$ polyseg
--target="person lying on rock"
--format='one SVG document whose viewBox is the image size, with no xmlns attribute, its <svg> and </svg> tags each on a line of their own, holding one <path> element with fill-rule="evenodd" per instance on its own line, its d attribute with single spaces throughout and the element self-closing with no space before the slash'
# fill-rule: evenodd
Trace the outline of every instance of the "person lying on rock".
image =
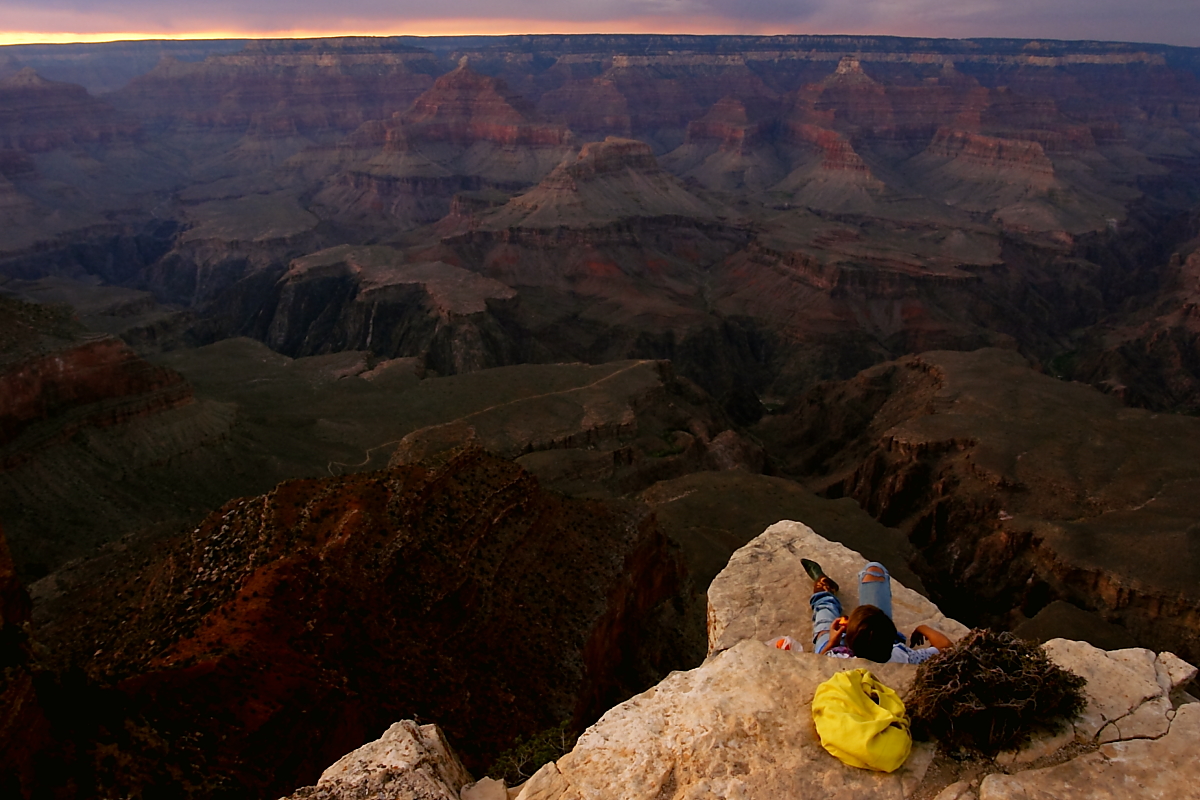
<svg viewBox="0 0 1200 800">
<path fill-rule="evenodd" d="M 878 662 L 905 663 L 917 664 L 927 660 L 952 643 L 944 634 L 926 625 L 919 625 L 912 634 L 910 647 L 903 635 L 898 633 L 892 618 L 892 597 L 889 573 L 880 562 L 869 562 L 859 574 L 859 605 L 848 617 L 844 616 L 842 606 L 836 595 L 838 584 L 823 573 L 819 563 L 803 558 L 802 563 L 814 582 L 810 603 L 812 610 L 814 652 L 840 658 L 859 657 Z M 919 647 L 926 640 L 929 646 Z"/>
</svg>

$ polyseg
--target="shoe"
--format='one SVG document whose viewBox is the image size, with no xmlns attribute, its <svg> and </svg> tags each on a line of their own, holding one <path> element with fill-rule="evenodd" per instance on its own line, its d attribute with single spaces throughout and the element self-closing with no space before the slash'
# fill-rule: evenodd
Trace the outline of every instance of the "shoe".
<svg viewBox="0 0 1200 800">
<path fill-rule="evenodd" d="M 811 579 L 815 582 L 824 577 L 831 585 L 831 591 L 836 594 L 839 588 L 837 583 L 826 575 L 820 565 L 813 560 L 801 558 L 801 564 Z"/>
</svg>

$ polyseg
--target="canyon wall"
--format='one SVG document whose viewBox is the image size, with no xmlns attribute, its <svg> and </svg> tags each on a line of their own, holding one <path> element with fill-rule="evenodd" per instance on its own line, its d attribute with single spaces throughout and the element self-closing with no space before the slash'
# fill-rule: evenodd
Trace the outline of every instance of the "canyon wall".
<svg viewBox="0 0 1200 800">
<path fill-rule="evenodd" d="M 984 349 L 973 353 L 930 353 L 874 367 L 848 382 L 821 385 L 759 428 L 780 468 L 828 496 L 851 496 L 883 524 L 903 529 L 921 556 L 911 565 L 945 609 L 971 623 L 1018 629 L 1032 618 L 1045 636 L 1102 636 L 1108 623 L 1118 625 L 1139 644 L 1197 659 L 1197 603 L 1191 541 L 1194 529 L 1193 487 L 1199 477 L 1193 455 L 1200 442 L 1196 419 L 1122 408 L 1116 399 L 1079 384 L 1068 384 L 1034 372 L 1016 353 Z M 1092 614 L 1069 614 L 1064 604 Z"/>
</svg>

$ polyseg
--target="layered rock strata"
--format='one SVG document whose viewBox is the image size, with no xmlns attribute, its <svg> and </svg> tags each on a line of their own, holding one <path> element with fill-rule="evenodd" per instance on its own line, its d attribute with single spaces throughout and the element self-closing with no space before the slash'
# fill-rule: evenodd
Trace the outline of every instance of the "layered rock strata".
<svg viewBox="0 0 1200 800">
<path fill-rule="evenodd" d="M 874 367 L 849 382 L 823 385 L 762 425 L 760 432 L 784 469 L 828 496 L 851 496 L 882 523 L 904 529 L 923 559 L 913 564 L 935 597 L 962 618 L 1015 626 L 1061 599 L 1120 626 L 1142 644 L 1196 659 L 1198 634 L 1195 565 L 1188 542 L 1196 513 L 1194 488 L 1200 478 L 1193 454 L 1200 448 L 1200 427 L 1194 419 L 1122 408 L 1118 401 L 1089 387 L 1061 382 L 1031 370 L 1020 356 L 1009 351 L 983 350 L 970 353 L 930 353 Z M 1070 636 L 1068 629 L 1046 635 Z"/>
</svg>

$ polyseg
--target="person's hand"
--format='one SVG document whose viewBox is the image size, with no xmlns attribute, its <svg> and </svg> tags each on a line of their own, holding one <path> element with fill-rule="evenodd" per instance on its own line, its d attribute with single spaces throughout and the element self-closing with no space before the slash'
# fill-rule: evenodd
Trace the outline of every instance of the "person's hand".
<svg viewBox="0 0 1200 800">
<path fill-rule="evenodd" d="M 914 631 L 910 637 L 910 646 L 914 648 L 921 648 L 927 639 L 921 630 L 918 629 Z"/>
<path fill-rule="evenodd" d="M 830 632 L 831 638 L 840 638 L 845 632 L 848 626 L 848 617 L 842 616 L 835 619 L 831 624 Z"/>
</svg>

